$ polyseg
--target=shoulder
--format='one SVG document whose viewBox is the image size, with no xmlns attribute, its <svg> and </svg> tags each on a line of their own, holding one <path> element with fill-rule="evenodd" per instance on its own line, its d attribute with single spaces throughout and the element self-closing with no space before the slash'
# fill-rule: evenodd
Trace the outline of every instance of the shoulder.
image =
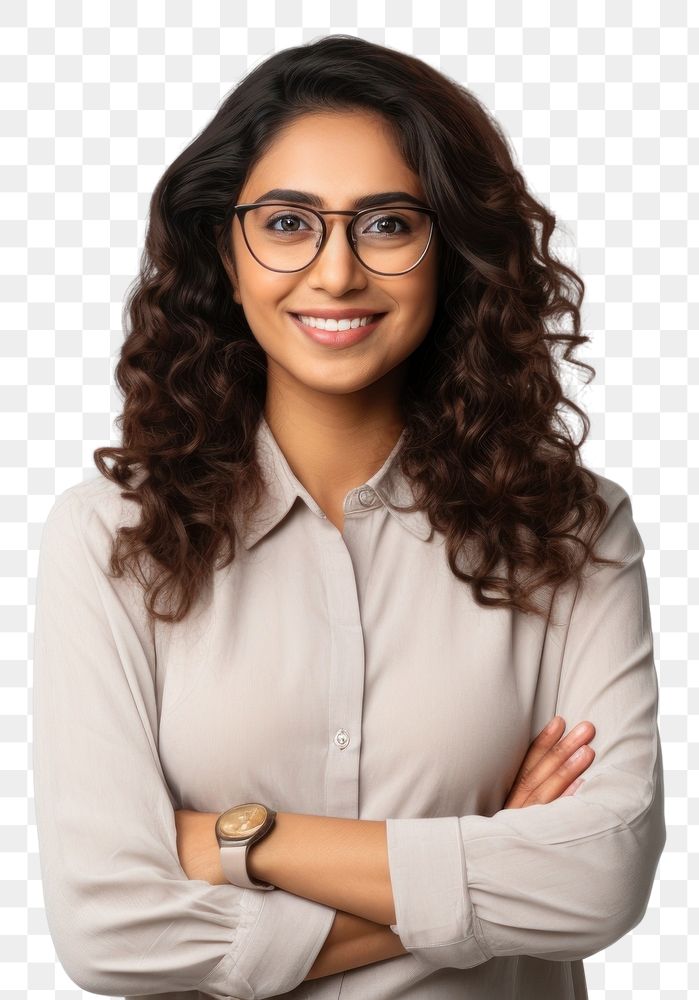
<svg viewBox="0 0 699 1000">
<path fill-rule="evenodd" d="M 37 571 L 37 591 L 52 596 L 43 599 L 74 606 L 67 614 L 85 614 L 85 628 L 95 623 L 94 614 L 115 633 L 127 627 L 137 629 L 143 648 L 151 649 L 152 624 L 144 602 L 142 580 L 130 563 L 118 574 L 113 573 L 112 556 L 119 527 L 138 524 L 140 517 L 140 503 L 120 495 L 127 489 L 99 474 L 70 486 L 56 496 L 41 530 Z M 148 560 L 144 556 L 139 562 L 139 570 Z"/>
<path fill-rule="evenodd" d="M 595 553 L 604 557 L 628 562 L 644 554 L 643 542 L 633 515 L 632 498 L 625 488 L 615 481 L 595 471 L 588 469 L 595 478 L 597 485 L 597 492 L 607 504 L 608 510 L 596 536 Z M 599 567 L 594 566 L 591 571 L 596 573 Z"/>
<path fill-rule="evenodd" d="M 611 514 L 619 505 L 625 501 L 630 501 L 630 496 L 623 486 L 611 479 L 585 466 L 586 471 L 593 476 L 597 484 L 597 491 L 602 498 L 606 501 L 610 508 L 609 513 Z"/>
<path fill-rule="evenodd" d="M 140 518 L 140 503 L 122 495 L 127 488 L 115 483 L 98 473 L 89 478 L 68 487 L 56 496 L 45 519 L 42 531 L 42 537 L 58 530 L 64 537 L 72 531 L 80 535 L 84 541 L 100 541 L 105 544 L 115 537 L 119 527 L 136 525 Z"/>
</svg>

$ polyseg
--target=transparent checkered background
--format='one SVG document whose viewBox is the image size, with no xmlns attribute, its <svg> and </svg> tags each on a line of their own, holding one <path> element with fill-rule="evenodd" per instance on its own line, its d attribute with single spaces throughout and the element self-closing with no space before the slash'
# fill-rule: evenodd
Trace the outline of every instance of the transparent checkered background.
<svg viewBox="0 0 699 1000">
<path fill-rule="evenodd" d="M 504 125 L 530 185 L 562 223 L 557 246 L 585 279 L 584 330 L 594 338 L 582 355 L 598 369 L 595 382 L 577 393 L 593 424 L 583 455 L 587 464 L 621 483 L 632 495 L 634 516 L 644 539 L 661 697 L 660 722 L 665 764 L 667 841 L 646 915 L 635 931 L 585 963 L 591 1000 L 699 997 L 699 731 L 699 688 L 687 678 L 699 655 L 699 631 L 688 626 L 699 601 L 697 350 L 697 214 L 699 5 L 671 0 L 557 2 L 442 2 L 382 0 L 213 2 L 27 2 L 8 0 L 0 5 L 0 275 L 3 612 L 1 787 L 0 1000 L 87 997 L 71 982 L 56 959 L 44 914 L 35 823 L 31 766 L 32 637 L 37 556 L 42 524 L 57 493 L 94 474 L 93 448 L 118 441 L 113 423 L 120 404 L 111 377 L 122 338 L 121 311 L 124 293 L 137 272 L 150 193 L 165 167 L 209 120 L 223 97 L 247 69 L 274 51 L 327 33 L 350 32 L 415 54 L 475 90 Z"/>
</svg>

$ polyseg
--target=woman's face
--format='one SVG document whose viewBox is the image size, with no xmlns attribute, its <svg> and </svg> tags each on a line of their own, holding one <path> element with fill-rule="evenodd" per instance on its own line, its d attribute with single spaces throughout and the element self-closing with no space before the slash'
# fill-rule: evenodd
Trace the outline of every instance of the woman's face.
<svg viewBox="0 0 699 1000">
<path fill-rule="evenodd" d="M 417 266 L 403 275 L 385 276 L 368 271 L 353 254 L 344 232 L 349 216 L 325 216 L 329 236 L 321 252 L 309 266 L 292 274 L 266 269 L 248 251 L 238 217 L 233 221 L 234 298 L 242 307 L 251 331 L 268 358 L 268 380 L 275 379 L 297 390 L 301 387 L 326 394 L 356 393 L 385 379 L 385 386 L 395 386 L 399 368 L 427 335 L 436 309 L 438 277 L 438 240 L 436 224 L 428 251 Z M 239 195 L 238 203 L 253 203 L 275 187 L 312 193 L 322 199 L 322 209 L 353 210 L 356 198 L 380 192 L 407 192 L 428 205 L 418 176 L 406 164 L 382 118 L 359 111 L 311 113 L 289 125 L 252 169 Z M 372 332 L 356 343 L 340 347 L 317 343 L 295 320 L 292 314 L 315 315 L 320 309 L 358 308 L 362 315 L 385 313 Z M 388 203 L 409 204 L 392 198 Z M 277 230 L 285 223 L 275 222 Z"/>
</svg>

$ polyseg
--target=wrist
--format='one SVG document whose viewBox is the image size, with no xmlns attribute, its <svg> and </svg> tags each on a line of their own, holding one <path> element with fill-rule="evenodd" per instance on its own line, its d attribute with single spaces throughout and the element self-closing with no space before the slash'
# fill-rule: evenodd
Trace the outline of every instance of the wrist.
<svg viewBox="0 0 699 1000">
<path fill-rule="evenodd" d="M 278 854 L 279 836 L 284 823 L 283 814 L 278 811 L 272 829 L 260 840 L 256 842 L 248 848 L 246 859 L 246 865 L 249 876 L 254 879 L 271 884 L 275 884 L 276 864 L 275 864 Z"/>
</svg>

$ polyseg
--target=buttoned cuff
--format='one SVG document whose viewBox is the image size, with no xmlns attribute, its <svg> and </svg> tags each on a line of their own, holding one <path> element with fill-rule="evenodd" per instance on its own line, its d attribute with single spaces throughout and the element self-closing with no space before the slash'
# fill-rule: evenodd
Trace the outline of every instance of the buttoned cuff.
<svg viewBox="0 0 699 1000">
<path fill-rule="evenodd" d="M 233 949 L 197 987 L 201 991 L 209 990 L 216 995 L 256 998 L 272 997 L 289 992 L 304 980 L 329 934 L 336 913 L 335 909 L 280 889 L 269 891 L 245 889 L 241 902 L 245 914 L 239 924 L 250 927 L 247 932 L 238 931 Z"/>
<path fill-rule="evenodd" d="M 404 947 L 431 968 L 471 968 L 491 959 L 482 938 L 469 893 L 467 873 L 458 817 L 423 817 L 417 818 L 390 818 L 386 820 L 389 873 L 393 891 L 396 920 L 390 927 L 399 937 Z"/>
</svg>

